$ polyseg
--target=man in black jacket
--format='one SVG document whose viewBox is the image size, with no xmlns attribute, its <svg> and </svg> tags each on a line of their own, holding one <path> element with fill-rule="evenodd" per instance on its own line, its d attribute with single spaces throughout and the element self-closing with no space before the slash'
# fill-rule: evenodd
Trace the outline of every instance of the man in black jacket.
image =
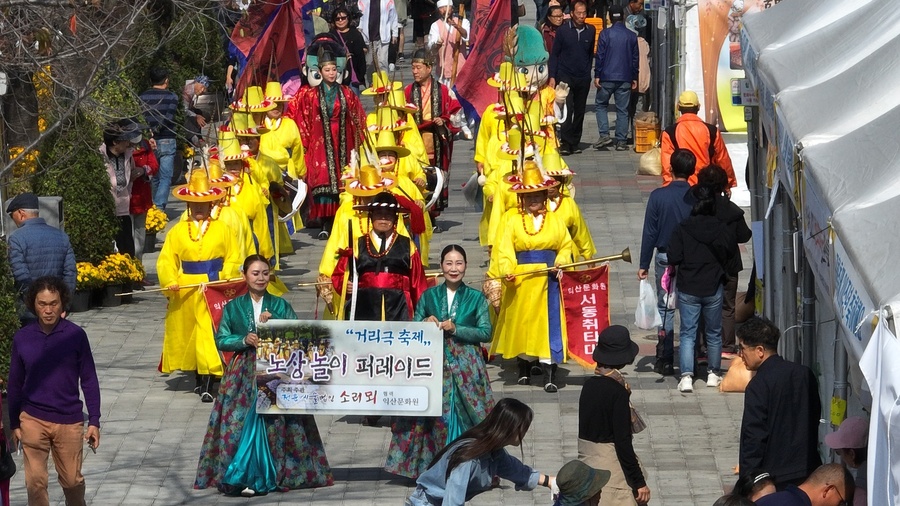
<svg viewBox="0 0 900 506">
<path fill-rule="evenodd" d="M 798 485 L 820 465 L 821 461 L 817 448 L 818 430 L 821 408 L 816 377 L 808 367 L 785 360 L 776 353 L 781 331 L 771 322 L 761 317 L 752 317 L 738 329 L 741 356 L 749 370 L 757 372 L 746 387 L 739 450 L 739 467 L 741 471 L 765 469 L 775 477 L 779 491 L 788 485 Z"/>
<path fill-rule="evenodd" d="M 550 86 L 555 88 L 557 83 L 565 82 L 570 87 L 566 105 L 569 117 L 560 125 L 559 135 L 560 145 L 559 151 L 563 156 L 581 152 L 579 145 L 582 137 L 585 108 L 591 84 L 592 55 L 595 36 L 595 28 L 585 22 L 587 11 L 586 4 L 580 0 L 572 5 L 571 18 L 557 29 L 549 59 Z"/>
</svg>

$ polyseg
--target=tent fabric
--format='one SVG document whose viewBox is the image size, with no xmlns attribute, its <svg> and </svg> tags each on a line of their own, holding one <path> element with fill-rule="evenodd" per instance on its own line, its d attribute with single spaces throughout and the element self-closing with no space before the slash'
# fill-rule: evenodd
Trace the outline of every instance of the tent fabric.
<svg viewBox="0 0 900 506">
<path fill-rule="evenodd" d="M 770 9 L 745 16 L 742 40 L 750 43 L 743 53 L 756 61 L 744 62 L 758 86 L 774 96 L 777 125 L 798 149 L 804 170 L 831 213 L 832 224 L 862 280 L 867 294 L 877 306 L 900 302 L 900 269 L 896 269 L 900 240 L 895 224 L 900 212 L 900 148 L 895 136 L 900 126 L 900 96 L 896 92 L 896 83 L 900 81 L 900 66 L 895 55 L 900 53 L 900 13 L 895 0 L 876 0 L 849 2 L 841 0 L 786 0 Z"/>
</svg>

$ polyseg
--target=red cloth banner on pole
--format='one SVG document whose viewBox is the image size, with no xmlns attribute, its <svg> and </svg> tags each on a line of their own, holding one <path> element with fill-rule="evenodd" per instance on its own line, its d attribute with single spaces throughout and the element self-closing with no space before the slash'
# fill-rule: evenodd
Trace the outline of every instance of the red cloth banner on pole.
<svg viewBox="0 0 900 506">
<path fill-rule="evenodd" d="M 511 23 L 511 0 L 472 0 L 472 22 L 470 39 L 474 42 L 465 64 L 460 71 L 454 88 L 467 116 L 479 118 L 488 105 L 497 100 L 497 90 L 487 84 L 487 79 L 497 73 L 503 58 L 502 44 Z"/>
<path fill-rule="evenodd" d="M 230 40 L 242 57 L 241 73 L 235 89 L 235 97 L 240 99 L 246 87 L 254 85 L 265 86 L 266 81 L 273 80 L 284 82 L 291 76 L 298 76 L 301 61 L 300 54 L 306 45 L 305 24 L 312 30 L 311 11 L 314 7 L 310 0 L 290 0 L 286 1 L 272 1 L 254 2 L 248 10 L 246 15 L 236 24 Z"/>
<path fill-rule="evenodd" d="M 207 285 L 204 295 L 214 326 L 214 334 L 218 330 L 224 309 L 225 305 L 230 301 L 248 292 L 248 284 L 243 280 L 238 280 L 228 283 Z M 223 363 L 228 364 L 233 356 L 233 352 L 220 352 L 223 356 Z"/>
<path fill-rule="evenodd" d="M 609 269 L 608 263 L 592 269 L 577 271 L 563 271 L 560 287 L 568 337 L 568 356 L 584 367 L 593 368 L 595 364 L 591 356 L 598 341 L 599 334 L 610 325 L 608 285 Z"/>
</svg>

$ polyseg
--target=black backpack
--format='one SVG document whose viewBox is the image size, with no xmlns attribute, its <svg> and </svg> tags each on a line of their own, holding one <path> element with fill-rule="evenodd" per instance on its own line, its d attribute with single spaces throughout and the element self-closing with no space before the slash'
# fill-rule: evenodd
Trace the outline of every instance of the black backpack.
<svg viewBox="0 0 900 506">
<path fill-rule="evenodd" d="M 710 138 L 709 141 L 708 150 L 710 163 L 713 162 L 715 154 L 715 140 L 717 133 L 717 129 L 714 125 L 704 122 L 708 129 Z M 672 143 L 675 150 L 679 149 L 675 133 L 678 123 L 673 123 L 666 128 L 665 131 L 668 135 Z"/>
</svg>

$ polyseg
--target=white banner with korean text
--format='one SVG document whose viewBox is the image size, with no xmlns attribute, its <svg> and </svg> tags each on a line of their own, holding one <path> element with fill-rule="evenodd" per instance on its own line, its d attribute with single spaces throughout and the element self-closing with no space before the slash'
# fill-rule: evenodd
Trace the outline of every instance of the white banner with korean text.
<svg viewBox="0 0 900 506">
<path fill-rule="evenodd" d="M 264 414 L 382 415 L 417 416 L 440 416 L 442 411 L 443 335 L 433 323 L 404 322 L 271 320 L 259 326 L 260 343 L 257 349 L 257 413 Z"/>
</svg>

